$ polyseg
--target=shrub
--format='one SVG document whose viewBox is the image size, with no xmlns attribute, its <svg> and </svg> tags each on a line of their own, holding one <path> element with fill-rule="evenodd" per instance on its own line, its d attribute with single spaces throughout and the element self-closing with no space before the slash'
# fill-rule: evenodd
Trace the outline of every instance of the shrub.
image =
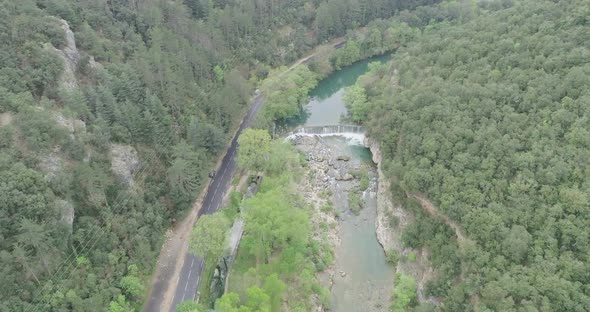
<svg viewBox="0 0 590 312">
<path fill-rule="evenodd" d="M 400 255 L 396 250 L 392 249 L 386 251 L 386 259 L 388 263 L 395 266 L 398 262 L 400 259 Z"/>
</svg>

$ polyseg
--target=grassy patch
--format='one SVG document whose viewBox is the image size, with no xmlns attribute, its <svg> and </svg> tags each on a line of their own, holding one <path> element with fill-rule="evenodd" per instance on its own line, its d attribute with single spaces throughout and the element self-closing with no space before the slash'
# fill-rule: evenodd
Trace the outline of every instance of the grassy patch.
<svg viewBox="0 0 590 312">
<path fill-rule="evenodd" d="M 316 180 L 316 175 L 315 171 L 309 171 L 308 174 L 308 179 L 309 183 L 313 183 L 314 180 Z"/>
<path fill-rule="evenodd" d="M 323 199 L 327 199 L 333 194 L 332 190 L 328 188 L 328 189 L 323 190 L 320 194 L 320 197 Z"/>
<path fill-rule="evenodd" d="M 355 215 L 359 215 L 362 208 L 362 202 L 361 198 L 359 194 L 355 192 L 352 192 L 348 194 L 348 201 L 349 207 L 351 210 Z"/>
<path fill-rule="evenodd" d="M 329 203 L 324 204 L 320 209 L 322 212 L 327 213 L 332 212 L 333 210 L 333 206 L 331 202 L 327 202 Z"/>
<path fill-rule="evenodd" d="M 407 261 L 411 263 L 415 262 L 416 260 L 416 254 L 412 252 L 410 252 L 407 256 Z"/>
<path fill-rule="evenodd" d="M 389 222 L 389 226 L 393 228 L 397 228 L 399 225 L 400 220 L 399 219 L 397 216 L 393 215 L 394 214 L 390 211 L 387 211 L 386 215 Z"/>
<path fill-rule="evenodd" d="M 364 167 L 361 167 L 361 168 L 355 171 L 354 176 L 359 179 L 359 189 L 362 191 L 366 190 L 369 186 L 370 178 L 368 169 Z"/>
<path fill-rule="evenodd" d="M 239 209 L 242 199 L 242 193 L 236 191 L 232 191 L 230 194 L 230 201 L 228 207 L 225 209 L 223 209 L 223 212 L 230 221 L 231 221 L 235 220 L 239 213 Z"/>
<path fill-rule="evenodd" d="M 328 244 L 323 242 L 313 240 L 309 245 L 309 249 L 313 263 L 315 264 L 315 268 L 317 272 L 321 272 L 331 265 L 334 259 L 333 258 L 332 250 Z"/>
<path fill-rule="evenodd" d="M 361 190 L 365 190 L 368 188 L 370 180 L 369 175 L 367 168 L 363 167 L 362 167 L 358 169 L 354 169 L 350 170 L 350 174 L 352 175 L 360 181 L 359 185 L 359 189 Z"/>
<path fill-rule="evenodd" d="M 199 283 L 198 291 L 199 297 L 199 302 L 200 302 L 208 306 L 212 299 L 211 297 L 210 288 L 216 265 L 216 261 L 210 260 L 205 262 L 203 269 L 201 273 L 201 279 Z"/>
</svg>

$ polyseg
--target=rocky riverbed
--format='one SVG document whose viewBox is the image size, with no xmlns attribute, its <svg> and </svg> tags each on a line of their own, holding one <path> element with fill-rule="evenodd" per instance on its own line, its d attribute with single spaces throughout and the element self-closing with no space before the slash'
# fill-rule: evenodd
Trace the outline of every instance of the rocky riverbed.
<svg viewBox="0 0 590 312">
<path fill-rule="evenodd" d="M 367 149 L 340 137 L 298 136 L 292 139 L 299 151 L 303 152 L 308 162 L 307 176 L 303 180 L 299 190 L 313 210 L 313 226 L 316 240 L 327 243 L 333 251 L 334 261 L 320 275 L 321 284 L 331 291 L 331 310 L 340 312 L 373 311 L 385 311 L 389 305 L 393 286 L 393 267 L 386 263 L 384 250 L 378 242 L 376 233 L 377 215 L 377 198 L 378 178 L 377 169 L 370 159 L 370 155 Z"/>
</svg>

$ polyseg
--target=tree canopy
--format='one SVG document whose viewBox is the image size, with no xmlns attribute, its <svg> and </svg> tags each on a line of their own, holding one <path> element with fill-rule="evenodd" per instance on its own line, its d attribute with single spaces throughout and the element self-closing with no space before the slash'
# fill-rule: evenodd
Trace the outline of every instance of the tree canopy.
<svg viewBox="0 0 590 312">
<path fill-rule="evenodd" d="M 244 221 L 244 232 L 237 255 L 234 261 L 229 281 L 229 292 L 216 301 L 215 307 L 217 311 L 263 311 L 276 312 L 284 310 L 285 305 L 294 310 L 306 311 L 310 309 L 313 295 L 321 296 L 324 304 L 327 291 L 320 286 L 314 273 L 324 268 L 331 256 L 328 250 L 321 248 L 321 242 L 314 239 L 310 229 L 309 212 L 301 198 L 295 193 L 296 185 L 301 177 L 301 167 L 300 158 L 291 144 L 279 140 L 271 142 L 271 151 L 267 156 L 267 161 L 261 169 L 264 176 L 255 195 L 243 201 L 242 210 Z M 238 149 L 238 157 L 244 150 Z M 267 136 L 268 132 L 258 132 Z"/>
<path fill-rule="evenodd" d="M 271 138 L 268 131 L 260 129 L 245 129 L 240 135 L 238 139 L 238 152 L 236 161 L 240 167 L 255 171 L 260 171 L 265 167 L 271 156 Z"/>
<path fill-rule="evenodd" d="M 189 251 L 194 254 L 200 256 L 205 257 L 207 261 L 217 262 L 217 258 L 222 255 L 223 251 L 227 248 L 227 233 L 230 225 L 229 222 L 223 213 L 203 214 L 197 221 L 191 233 L 189 241 Z"/>
<path fill-rule="evenodd" d="M 402 238 L 408 246 L 432 248 L 432 260 L 440 274 L 427 286 L 427 292 L 442 299 L 441 309 L 447 311 L 479 310 L 486 311 L 582 311 L 590 309 L 588 243 L 590 219 L 587 195 L 590 190 L 590 146 L 586 136 L 590 118 L 590 66 L 588 62 L 589 20 L 580 16 L 588 12 L 589 1 L 576 1 L 530 1 L 481 3 L 478 16 L 428 25 L 413 41 L 398 49 L 387 73 L 375 73 L 370 83 L 359 82 L 368 96 L 366 124 L 371 135 L 379 140 L 387 176 L 391 176 L 395 198 L 417 214 L 417 222 L 406 230 Z M 468 240 L 457 243 L 445 225 L 423 213 L 419 204 L 405 194 L 422 196 L 431 200 L 434 207 L 459 225 Z"/>
</svg>

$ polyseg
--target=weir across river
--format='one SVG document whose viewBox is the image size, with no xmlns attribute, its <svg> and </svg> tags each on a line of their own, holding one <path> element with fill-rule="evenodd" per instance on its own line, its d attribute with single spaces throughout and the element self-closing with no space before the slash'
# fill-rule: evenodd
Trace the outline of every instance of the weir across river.
<svg viewBox="0 0 590 312">
<path fill-rule="evenodd" d="M 328 135 L 351 134 L 360 134 L 364 135 L 365 131 L 365 127 L 354 125 L 329 125 L 325 126 L 310 126 L 302 127 L 290 133 L 290 135 L 304 134 L 315 135 L 324 135 L 328 136 Z"/>
<path fill-rule="evenodd" d="M 307 126 L 299 128 L 291 132 L 287 137 L 288 140 L 292 140 L 299 136 L 317 136 L 326 137 L 337 136 L 344 137 L 348 139 L 352 142 L 357 145 L 363 145 L 365 137 L 365 128 L 361 126 L 353 125 L 329 125 L 325 126 Z"/>
</svg>

